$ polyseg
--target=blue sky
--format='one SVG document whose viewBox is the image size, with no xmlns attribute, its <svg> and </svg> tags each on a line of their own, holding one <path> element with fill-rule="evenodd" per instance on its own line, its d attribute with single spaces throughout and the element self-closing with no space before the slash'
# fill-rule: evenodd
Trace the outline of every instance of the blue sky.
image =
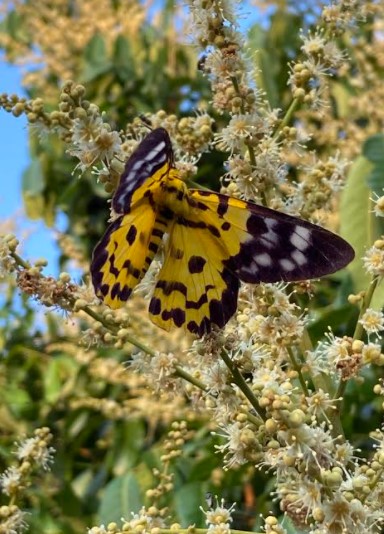
<svg viewBox="0 0 384 534">
<path fill-rule="evenodd" d="M 45 271 L 49 274 L 58 274 L 57 264 L 58 252 L 52 230 L 46 228 L 41 221 L 31 221 L 22 215 L 22 197 L 21 186 L 22 174 L 29 162 L 28 139 L 28 131 L 25 116 L 16 118 L 11 114 L 0 109 L 0 159 L 1 163 L 0 188 L 0 224 L 6 219 L 11 219 L 16 222 L 16 234 L 19 239 L 27 233 L 29 237 L 22 240 L 22 256 L 26 259 L 35 259 L 43 257 L 49 261 L 49 265 Z M 20 73 L 18 68 L 7 64 L 0 61 L 0 93 L 15 93 L 23 96 Z"/>
</svg>

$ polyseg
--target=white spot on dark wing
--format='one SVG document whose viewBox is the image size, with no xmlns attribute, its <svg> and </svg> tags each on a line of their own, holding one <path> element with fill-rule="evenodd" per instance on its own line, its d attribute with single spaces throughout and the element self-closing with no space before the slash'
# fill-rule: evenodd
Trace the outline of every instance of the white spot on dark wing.
<svg viewBox="0 0 384 534">
<path fill-rule="evenodd" d="M 283 270 L 288 271 L 292 271 L 297 266 L 291 260 L 287 259 L 282 259 L 278 261 L 283 269 Z"/>
<path fill-rule="evenodd" d="M 145 155 L 145 161 L 150 161 L 157 157 L 157 156 L 165 147 L 166 146 L 164 141 L 162 141 Z M 163 159 L 165 158 L 161 158 L 161 162 Z"/>
<path fill-rule="evenodd" d="M 292 258 L 298 266 L 300 266 L 304 265 L 307 261 L 307 259 L 305 255 L 299 250 L 295 250 L 291 255 Z"/>
<path fill-rule="evenodd" d="M 254 263 L 249 266 L 245 266 L 241 268 L 241 272 L 244 273 L 252 275 L 256 275 L 259 269 Z"/>
<path fill-rule="evenodd" d="M 261 266 L 267 267 L 272 265 L 272 260 L 271 256 L 267 253 L 260 253 L 262 254 L 255 255 L 254 260 Z"/>
<path fill-rule="evenodd" d="M 276 219 L 270 218 L 268 218 L 268 217 L 264 219 L 264 223 L 265 223 L 269 230 L 271 230 L 279 224 L 279 223 Z"/>
<path fill-rule="evenodd" d="M 273 230 L 269 230 L 269 231 L 263 234 L 262 234 L 261 238 L 270 242 L 271 244 L 276 245 L 278 244 L 279 239 L 279 235 L 275 232 Z"/>
<path fill-rule="evenodd" d="M 263 237 L 260 238 L 260 243 L 264 245 L 266 248 L 271 249 L 275 248 L 275 246 L 271 241 L 267 240 Z"/>
<path fill-rule="evenodd" d="M 133 171 L 135 171 L 139 169 L 142 165 L 143 164 L 143 160 L 139 160 L 135 162 L 131 169 L 130 174 Z"/>
<path fill-rule="evenodd" d="M 310 244 L 310 239 L 311 231 L 308 229 L 298 225 L 296 225 L 294 230 L 290 238 L 290 243 L 296 248 L 301 251 L 305 250 Z"/>
</svg>

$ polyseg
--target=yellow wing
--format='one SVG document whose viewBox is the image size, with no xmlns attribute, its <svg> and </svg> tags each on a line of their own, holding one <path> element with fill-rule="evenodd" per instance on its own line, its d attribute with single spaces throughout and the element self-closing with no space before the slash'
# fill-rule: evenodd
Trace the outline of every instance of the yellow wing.
<svg viewBox="0 0 384 534">
<path fill-rule="evenodd" d="M 287 282 L 318 278 L 332 273 L 346 266 L 354 257 L 354 250 L 344 239 L 321 227 L 304 220 L 249 202 L 219 194 L 197 190 L 193 190 L 190 195 L 204 211 L 204 222 L 216 227 L 227 252 L 224 264 L 243 281 L 251 283 L 287 281 Z"/>
<path fill-rule="evenodd" d="M 107 305 L 114 309 L 122 306 L 129 297 L 133 289 L 145 274 L 160 244 L 165 228 L 164 222 L 156 221 L 156 214 L 153 208 L 149 203 L 139 202 L 129 214 L 123 215 L 113 221 L 100 241 L 94 249 L 91 266 L 91 275 L 96 295 L 102 299 Z"/>
<path fill-rule="evenodd" d="M 239 280 L 223 263 L 228 257 L 228 253 L 224 243 L 217 237 L 214 228 L 204 223 L 203 213 L 199 217 L 187 221 L 183 220 L 175 221 L 171 229 L 165 260 L 158 279 L 149 308 L 151 320 L 157 325 L 166 330 L 170 330 L 173 326 L 181 327 L 200 336 L 210 331 L 212 323 L 222 328 L 236 311 Z"/>
<path fill-rule="evenodd" d="M 182 327 L 201 336 L 211 330 L 212 324 L 223 327 L 235 312 L 240 280 L 252 283 L 301 280 L 320 277 L 340 269 L 350 262 L 354 255 L 353 248 L 341 238 L 322 228 L 297 218 L 248 202 L 222 195 L 193 189 L 190 193 L 190 212 L 188 216 L 176 217 L 171 228 L 165 262 L 161 270 L 149 308 L 152 322 L 167 330 L 174 326 Z"/>
</svg>

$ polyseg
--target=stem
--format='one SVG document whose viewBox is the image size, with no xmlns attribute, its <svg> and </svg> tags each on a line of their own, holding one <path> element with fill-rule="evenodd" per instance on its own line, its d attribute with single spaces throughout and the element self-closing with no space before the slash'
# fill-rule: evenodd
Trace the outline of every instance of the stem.
<svg viewBox="0 0 384 534">
<path fill-rule="evenodd" d="M 301 370 L 301 366 L 298 362 L 291 347 L 287 346 L 287 351 L 292 365 L 294 369 L 298 374 L 298 377 L 303 391 L 306 397 L 308 397 L 309 396 L 309 392 L 305 381 Z"/>
<path fill-rule="evenodd" d="M 374 277 L 370 285 L 368 290 L 364 296 L 360 311 L 355 330 L 353 337 L 353 340 L 358 340 L 363 336 L 364 330 L 363 325 L 359 322 L 361 318 L 364 314 L 370 304 L 375 290 L 377 286 L 379 281 L 379 277 Z"/>
<path fill-rule="evenodd" d="M 175 366 L 175 370 L 174 375 L 187 381 L 203 391 L 207 392 L 208 390 L 207 386 L 201 381 L 194 377 L 179 366 Z"/>
<path fill-rule="evenodd" d="M 181 528 L 176 530 L 177 529 L 158 529 L 159 534 L 206 534 L 210 531 L 208 529 L 189 527 L 184 529 Z M 230 530 L 231 534 L 250 534 L 250 531 L 236 530 L 231 528 Z M 252 532 L 252 534 L 263 534 L 260 532 Z"/>
<path fill-rule="evenodd" d="M 277 127 L 272 137 L 275 141 L 279 135 L 281 130 L 290 123 L 294 113 L 298 107 L 301 101 L 301 99 L 297 97 L 292 100 L 292 101 L 285 115 L 282 120 Z"/>
<path fill-rule="evenodd" d="M 223 349 L 221 352 L 221 357 L 231 373 L 233 378 L 233 382 L 238 386 L 250 403 L 262 421 L 265 421 L 265 415 L 261 409 L 256 398 L 246 382 L 243 377 L 239 370 L 233 362 L 226 351 Z"/>
<path fill-rule="evenodd" d="M 17 264 L 25 269 L 27 269 L 31 268 L 31 265 L 27 262 L 22 259 L 16 252 L 11 252 L 11 255 L 15 260 Z"/>
</svg>

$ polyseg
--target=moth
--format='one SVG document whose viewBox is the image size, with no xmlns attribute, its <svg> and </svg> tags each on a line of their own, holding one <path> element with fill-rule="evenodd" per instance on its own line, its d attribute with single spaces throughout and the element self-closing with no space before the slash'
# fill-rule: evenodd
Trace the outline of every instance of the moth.
<svg viewBox="0 0 384 534">
<path fill-rule="evenodd" d="M 165 128 L 157 128 L 150 132 L 129 158 L 112 201 L 112 208 L 117 216 L 94 249 L 90 271 L 96 295 L 113 309 L 123 306 L 138 283 L 142 279 L 158 250 L 164 235 L 168 234 L 163 263 L 149 305 L 149 316 L 154 323 L 167 331 L 174 327 L 180 327 L 199 336 L 210 332 L 213 325 L 223 327 L 236 311 L 240 281 L 256 284 L 262 282 L 290 282 L 322 277 L 343 268 L 354 258 L 354 250 L 345 240 L 321 227 L 295 217 L 246 201 L 209 191 L 188 188 L 180 178 L 174 163 L 174 155 L 170 138 Z"/>
</svg>

